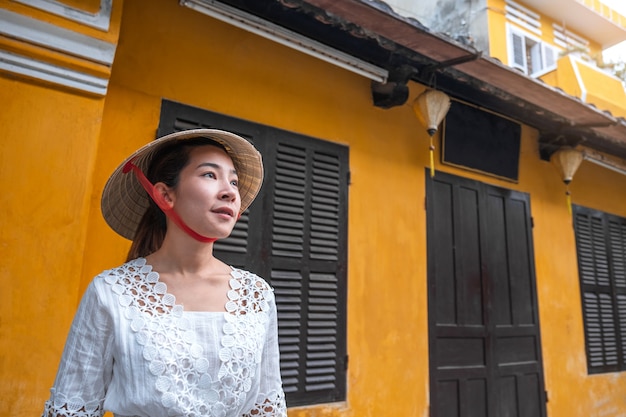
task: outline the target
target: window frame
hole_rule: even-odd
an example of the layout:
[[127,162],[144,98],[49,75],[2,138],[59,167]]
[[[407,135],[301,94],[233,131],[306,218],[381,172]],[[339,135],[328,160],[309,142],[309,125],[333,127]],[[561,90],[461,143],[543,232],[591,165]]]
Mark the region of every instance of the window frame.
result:
[[[537,78],[547,73],[556,69],[559,50],[558,48],[543,41],[539,38],[530,34],[524,30],[507,23],[507,45],[509,65],[510,66],[519,70],[533,78]],[[540,60],[540,68],[536,69],[531,68],[531,63],[529,63],[527,57],[529,42],[535,44],[530,48],[538,48]],[[521,42],[521,46],[523,54],[523,64],[516,61],[516,46],[515,37],[519,37]]]

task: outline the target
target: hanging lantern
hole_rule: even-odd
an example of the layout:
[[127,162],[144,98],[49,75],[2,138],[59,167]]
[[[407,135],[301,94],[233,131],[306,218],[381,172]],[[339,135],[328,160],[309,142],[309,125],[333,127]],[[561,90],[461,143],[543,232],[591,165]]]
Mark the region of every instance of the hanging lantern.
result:
[[571,147],[566,146],[559,149],[553,153],[550,159],[554,166],[558,169],[563,181],[566,186],[566,194],[568,210],[571,216],[572,211],[571,204],[571,194],[569,190],[569,185],[573,178],[583,159],[583,153]]
[[446,115],[450,107],[450,98],[444,93],[440,91],[431,89],[427,89],[414,100],[413,105],[413,109],[420,122],[425,126],[430,138],[430,144],[429,148],[430,158],[430,176],[434,177],[434,152],[433,137],[437,130],[439,125]]

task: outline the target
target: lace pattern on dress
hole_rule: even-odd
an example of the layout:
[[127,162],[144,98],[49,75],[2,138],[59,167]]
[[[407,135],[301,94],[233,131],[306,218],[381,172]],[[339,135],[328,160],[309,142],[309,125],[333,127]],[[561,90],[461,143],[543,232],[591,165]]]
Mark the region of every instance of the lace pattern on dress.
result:
[[286,405],[283,390],[279,392],[273,391],[264,397],[260,395],[257,399],[255,407],[247,413],[242,416],[245,417],[286,417]]
[[105,280],[116,294],[138,342],[143,348],[143,356],[148,362],[150,371],[156,378],[156,388],[161,394],[161,404],[173,415],[222,417],[242,406],[251,387],[257,364],[260,363],[269,306],[267,299],[272,289],[255,275],[245,271],[234,269],[231,273],[230,288],[219,354],[221,365],[215,382],[208,372],[209,362],[205,355],[203,346],[197,343],[192,323],[183,316],[183,306],[175,304],[175,297],[167,292],[166,284],[159,281],[159,276],[142,257],[102,274]]
[[87,402],[80,398],[70,398],[56,392],[52,389],[51,399],[45,402],[42,417],[101,417],[104,415],[104,411],[101,407],[102,401]]

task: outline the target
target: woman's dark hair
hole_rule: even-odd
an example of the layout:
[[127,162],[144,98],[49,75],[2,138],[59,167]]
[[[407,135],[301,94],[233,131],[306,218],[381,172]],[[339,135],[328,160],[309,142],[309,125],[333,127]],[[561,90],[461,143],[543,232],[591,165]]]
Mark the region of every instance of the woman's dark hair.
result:
[[[209,145],[225,150],[222,145],[208,138],[193,138],[193,139],[173,141],[160,148],[155,154],[145,174],[152,184],[162,182],[171,188],[175,188],[178,184],[180,173],[189,162],[189,157],[191,150],[197,147]],[[138,226],[127,256],[127,261],[140,257],[144,257],[154,252],[160,248],[163,242],[167,229],[166,216],[149,197],[149,205]]]

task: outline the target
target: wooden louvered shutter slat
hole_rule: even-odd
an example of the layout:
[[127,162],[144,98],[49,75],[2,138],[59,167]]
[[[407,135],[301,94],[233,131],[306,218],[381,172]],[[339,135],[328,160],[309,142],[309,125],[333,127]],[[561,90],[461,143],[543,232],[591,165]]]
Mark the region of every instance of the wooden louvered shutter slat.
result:
[[[271,281],[275,291],[278,309],[279,327],[279,342],[281,353],[281,374],[283,378],[283,387],[287,396],[299,392],[302,375],[302,340],[304,336],[301,323],[306,313],[303,309],[302,301],[305,297],[303,275],[297,263],[282,263],[278,260],[282,257],[297,260],[303,258],[304,204],[306,177],[305,165],[306,154],[303,149],[279,145],[276,152],[271,247],[272,258]],[[290,265],[293,269],[285,269]]]
[[579,269],[581,280],[583,284],[595,284],[595,275],[593,257],[593,249],[591,235],[591,228],[586,215],[580,214],[576,214],[576,234]]
[[302,317],[301,300],[303,295],[302,290],[302,277],[298,272],[290,271],[273,270],[271,280],[276,296],[277,303],[280,307],[279,316],[279,341],[281,353],[281,372],[284,390],[287,395],[298,391],[298,382],[300,379],[300,341],[302,337],[300,322]]
[[[340,302],[345,286],[345,268],[339,267],[339,261],[345,262],[345,234],[342,230],[345,206],[347,158],[341,159],[338,154],[324,150],[320,143],[281,141],[276,145],[272,233],[272,258],[271,283],[275,290],[279,312],[279,341],[281,348],[281,371],[289,405],[307,404],[340,400],[345,394],[345,335],[340,333],[344,327],[345,311],[340,309]],[[292,336],[296,329],[300,332],[297,338]]]
[[610,281],[608,259],[608,248],[606,242],[604,227],[604,222],[600,219],[593,217],[590,218],[591,224],[591,233],[593,252],[594,272],[596,284],[597,286],[605,287],[605,291],[610,285]]
[[626,347],[626,331],[624,331],[626,327],[626,295],[621,295],[621,294],[617,296],[618,320],[620,324],[620,340],[622,349],[621,350],[621,356],[622,364],[626,364],[626,349],[623,348]]
[[626,364],[626,219],[609,219],[609,239],[611,247],[611,263],[614,288],[616,295],[617,318],[619,339],[619,346],[621,349],[621,371]]
[[611,297],[605,294],[584,293],[585,309],[585,317],[587,329],[588,347],[588,360],[591,368],[616,366],[617,362],[616,340],[615,325],[613,317],[613,307]]
[[309,249],[310,259],[324,262],[318,266],[318,262],[311,262],[311,271],[309,285],[309,316],[307,326],[307,338],[306,383],[307,391],[332,390],[337,389],[337,339],[339,287],[336,264],[338,257],[340,189],[341,182],[340,163],[337,155],[330,155],[319,152],[312,152],[312,163],[310,241]]
[[626,283],[624,275],[626,233],[624,233],[624,221],[600,212],[575,206],[575,231],[583,307],[588,367],[590,373],[609,372],[624,368],[624,349],[626,338],[626,294]]
[[340,166],[337,156],[326,155],[316,152],[314,155],[313,166],[312,203],[312,216],[310,229],[311,243],[311,259],[321,259],[331,261],[337,261],[338,252],[339,222]]
[[307,368],[306,383],[308,391],[324,389],[334,390],[336,386],[337,346],[337,306],[336,302],[338,298],[337,289],[337,277],[332,274],[310,274],[309,319],[307,334]]
[[272,255],[298,258],[302,258],[304,249],[302,232],[304,228],[304,202],[306,179],[306,154],[304,150],[290,146],[280,145],[278,149],[276,159],[276,176],[274,184],[274,218],[272,234]]
[[620,289],[626,289],[626,270],[625,266],[626,262],[626,224],[615,221],[609,221],[609,238],[611,246],[611,260],[612,273],[616,287]]
[[582,286],[583,308],[586,334],[587,358],[590,371],[604,369],[611,365],[606,355],[610,356],[613,332],[609,328],[613,321],[606,322],[606,316],[607,308],[610,308],[610,298],[605,294],[609,288],[600,288],[599,283],[605,282],[606,270],[606,245],[602,239],[603,231],[603,223],[601,218],[595,217],[587,213],[577,213],[575,218],[576,224],[576,237]]
[[607,247],[604,237],[603,224],[602,219],[585,214],[579,213],[576,216],[576,237],[580,271],[583,285],[598,287],[607,287],[609,283],[609,279]]

